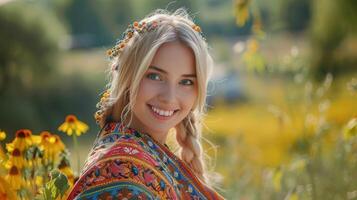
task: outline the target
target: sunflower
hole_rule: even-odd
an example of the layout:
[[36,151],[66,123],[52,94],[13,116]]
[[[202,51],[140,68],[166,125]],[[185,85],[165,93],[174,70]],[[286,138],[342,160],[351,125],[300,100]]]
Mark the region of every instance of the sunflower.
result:
[[32,140],[32,133],[30,130],[26,129],[21,129],[16,132],[16,136],[14,140],[10,143],[6,145],[7,150],[11,153],[15,148],[17,148],[22,152],[33,143]]
[[56,140],[56,138],[55,137],[51,135],[51,133],[47,131],[43,131],[40,135],[40,147],[43,151],[44,154],[43,155],[44,163],[47,164],[52,163],[56,160],[55,159],[59,153],[55,150],[57,149],[55,144]]
[[19,170],[16,166],[12,166],[9,171],[8,175],[5,178],[10,185],[12,189],[17,190],[21,189],[21,187],[25,185],[25,183],[21,175]]
[[79,136],[87,131],[89,127],[84,123],[78,120],[76,116],[72,115],[68,115],[65,120],[65,122],[57,129],[60,131],[64,132],[69,136],[70,136],[75,132],[76,135]]
[[20,150],[19,148],[15,148],[10,154],[9,159],[8,161],[10,165],[16,166],[19,169],[23,169],[21,168],[25,165],[25,161],[23,155],[23,154]]
[[41,137],[38,135],[32,135],[31,138],[33,144],[38,146],[41,142]]
[[65,146],[64,144],[58,135],[52,135],[53,138],[50,140],[55,139],[54,145],[56,153],[57,152],[61,152],[65,151]]

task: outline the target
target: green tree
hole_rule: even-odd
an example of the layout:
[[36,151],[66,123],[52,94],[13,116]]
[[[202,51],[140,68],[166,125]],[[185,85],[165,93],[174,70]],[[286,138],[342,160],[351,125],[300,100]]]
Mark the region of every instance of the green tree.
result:
[[63,30],[53,16],[37,5],[18,2],[11,2],[0,7],[0,80],[0,95],[3,95],[6,89],[20,89],[29,88],[38,83],[43,83],[45,78],[44,74],[48,74],[51,70],[56,60],[56,56],[58,52],[59,35]]
[[[348,0],[341,1],[327,0],[319,1],[315,0],[312,5],[313,9],[313,17],[310,25],[311,31],[311,45],[312,49],[311,62],[315,78],[322,79],[326,73],[330,72],[334,74],[340,73],[340,72],[353,70],[354,66],[357,62],[356,56],[344,59],[352,60],[352,64],[339,60],[337,54],[343,42],[350,37],[356,38],[357,24],[357,3],[356,1]],[[340,50],[343,54],[344,49]]]
[[106,0],[105,2],[90,0],[72,0],[65,5],[62,11],[64,12],[64,20],[70,31],[73,38],[73,42],[72,46],[75,48],[85,48],[113,44],[113,40],[118,36],[116,34],[122,31],[123,26],[126,26],[132,13],[131,2],[129,1],[124,1]]

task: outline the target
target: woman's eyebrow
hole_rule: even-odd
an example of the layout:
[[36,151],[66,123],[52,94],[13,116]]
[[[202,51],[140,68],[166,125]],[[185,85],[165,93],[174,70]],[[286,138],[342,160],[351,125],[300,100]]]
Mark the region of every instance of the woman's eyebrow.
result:
[[[161,72],[165,74],[168,74],[166,71],[158,67],[151,65],[150,64],[149,69],[151,69]],[[196,74],[184,74],[181,76],[186,77],[196,78]]]

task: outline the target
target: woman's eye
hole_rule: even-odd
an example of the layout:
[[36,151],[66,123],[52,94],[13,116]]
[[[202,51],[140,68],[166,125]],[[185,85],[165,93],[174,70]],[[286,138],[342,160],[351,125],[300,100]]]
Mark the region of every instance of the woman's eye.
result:
[[154,73],[151,73],[147,75],[147,79],[148,78],[152,80],[161,80],[159,75]]
[[192,85],[194,84],[192,80],[186,79],[185,79],[181,81],[181,84],[184,85],[189,85],[187,86]]

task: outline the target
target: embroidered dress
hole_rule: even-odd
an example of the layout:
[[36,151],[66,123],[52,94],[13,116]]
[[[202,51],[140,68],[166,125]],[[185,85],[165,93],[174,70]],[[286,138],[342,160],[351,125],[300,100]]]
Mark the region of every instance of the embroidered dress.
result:
[[130,128],[125,128],[122,124],[113,122],[107,124],[100,133],[86,162],[81,175],[70,193],[68,199],[84,200],[111,199],[174,199],[208,199],[224,199],[220,195],[208,187],[201,183],[188,166],[171,152],[166,146],[162,145],[154,140],[147,134],[142,133]]

